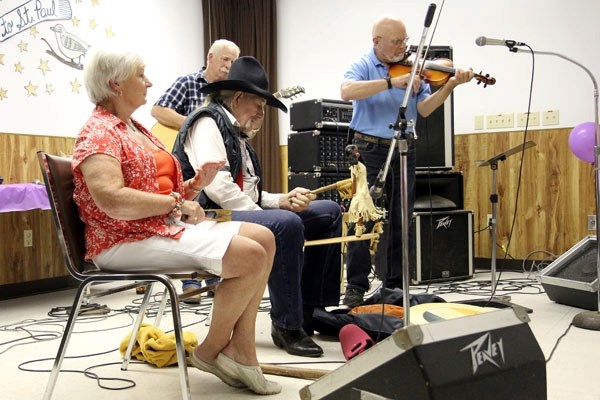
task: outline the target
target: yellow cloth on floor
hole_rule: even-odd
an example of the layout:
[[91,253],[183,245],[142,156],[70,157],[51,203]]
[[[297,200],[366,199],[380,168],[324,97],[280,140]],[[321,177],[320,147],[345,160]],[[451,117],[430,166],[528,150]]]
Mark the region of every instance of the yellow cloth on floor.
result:
[[[142,324],[139,331],[132,350],[132,356],[141,361],[145,361],[160,367],[172,365],[177,363],[176,342],[174,332],[166,334],[159,328],[152,325]],[[184,349],[188,357],[198,344],[198,340],[196,336],[193,332],[187,332],[183,331]],[[122,341],[119,347],[120,353],[124,356],[131,336],[130,332]]]

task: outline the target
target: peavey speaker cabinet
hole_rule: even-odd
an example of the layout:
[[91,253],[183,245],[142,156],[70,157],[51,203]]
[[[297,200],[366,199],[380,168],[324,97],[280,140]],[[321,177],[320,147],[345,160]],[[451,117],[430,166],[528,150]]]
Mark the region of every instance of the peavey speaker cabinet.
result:
[[387,338],[316,381],[300,390],[301,400],[325,399],[338,400],[358,399],[455,400],[485,399],[490,400],[542,400],[547,398],[545,361],[544,356],[528,325],[529,319],[526,313],[510,308],[480,314],[421,325],[413,325],[400,329]]
[[473,274],[473,212],[469,210],[456,210],[452,211],[432,212],[413,212],[413,229],[415,229],[415,249],[411,256],[411,284],[419,284],[429,282],[439,282],[469,279]]
[[584,238],[542,270],[540,280],[549,298],[555,302],[595,311],[598,310],[598,304],[597,237],[591,235]]

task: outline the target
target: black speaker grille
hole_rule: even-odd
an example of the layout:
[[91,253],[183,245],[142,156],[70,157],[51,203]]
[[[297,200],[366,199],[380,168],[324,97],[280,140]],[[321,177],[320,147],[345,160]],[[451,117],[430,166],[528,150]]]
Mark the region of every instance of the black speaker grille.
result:
[[[417,116],[416,127],[416,131],[418,137],[415,144],[416,148],[416,164],[417,168],[451,168],[454,164],[454,135],[453,112],[453,94],[451,94],[444,105],[438,108],[427,117]],[[446,58],[452,60],[453,56],[453,51],[451,46],[430,46],[427,59],[432,60],[439,58]],[[431,86],[432,93],[434,93],[442,87]],[[450,120],[446,121],[445,114],[449,106],[449,112]],[[446,132],[447,125],[450,131]]]
[[597,279],[597,269],[596,265],[597,261],[597,250],[595,242],[590,241],[585,244],[583,248],[576,258],[573,258],[570,262],[563,264],[561,268],[555,271],[554,277],[574,281],[590,283]]
[[345,130],[341,132],[321,130],[312,130],[292,133],[288,135],[288,167],[290,172],[326,172],[349,171],[349,166],[348,159],[345,154],[345,149],[347,138],[347,133]]
[[472,276],[472,211],[463,211],[437,212],[428,213],[424,212],[414,214],[415,220],[413,224],[417,241],[415,250],[411,256],[411,280],[415,283],[450,281],[460,279],[466,279]]

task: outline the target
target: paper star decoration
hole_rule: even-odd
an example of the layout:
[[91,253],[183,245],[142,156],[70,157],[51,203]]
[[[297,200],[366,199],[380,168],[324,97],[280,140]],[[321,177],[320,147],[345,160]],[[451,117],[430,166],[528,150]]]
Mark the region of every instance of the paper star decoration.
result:
[[46,73],[46,72],[50,71],[49,64],[48,66],[49,60],[45,60],[40,59],[40,64],[38,67],[42,72],[45,77]]
[[28,44],[24,42],[23,43],[22,39],[18,45],[19,49],[20,47],[20,52],[27,52],[28,50]]
[[45,92],[50,95],[55,91],[52,84],[46,84],[46,88]]
[[0,88],[0,101],[8,98],[7,95],[7,90],[6,90],[1,87]]
[[27,95],[28,97],[33,96],[37,96],[36,92],[38,86],[34,85],[33,85],[31,81],[29,81],[28,85],[23,87],[27,90]]
[[15,64],[15,72],[22,73],[22,72],[24,69],[24,68],[21,64],[21,62],[17,62],[19,63]]
[[75,80],[70,82],[72,88],[72,92],[79,93],[79,88],[80,90],[81,84],[77,81],[77,77]]
[[89,21],[89,26],[93,31],[97,26],[97,24],[95,18],[91,18]]
[[34,37],[35,39],[39,33],[39,31],[38,31],[36,26],[32,26],[34,27],[31,27],[29,31],[30,31],[30,35]]
[[107,27],[106,29],[105,27],[106,37],[107,38],[112,38],[115,34],[112,29],[112,27]]
[[80,23],[80,19],[74,16],[73,16],[71,20],[74,27],[77,26],[79,26]]

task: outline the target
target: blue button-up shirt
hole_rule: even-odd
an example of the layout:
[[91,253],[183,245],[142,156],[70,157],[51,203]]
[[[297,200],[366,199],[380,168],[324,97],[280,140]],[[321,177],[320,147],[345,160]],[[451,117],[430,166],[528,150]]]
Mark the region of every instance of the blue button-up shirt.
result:
[[[389,125],[395,123],[398,117],[399,110],[405,95],[405,89],[395,88],[383,91],[364,99],[353,100],[353,113],[350,128],[369,135],[387,139],[392,138],[394,133]],[[373,49],[353,63],[352,63],[344,75],[343,82],[385,79],[388,74],[388,68],[378,60]],[[410,96],[405,115],[407,121],[412,120],[416,122],[417,114],[417,104],[432,94],[429,84],[422,82],[418,92]],[[409,126],[406,132],[413,132],[413,127]]]

